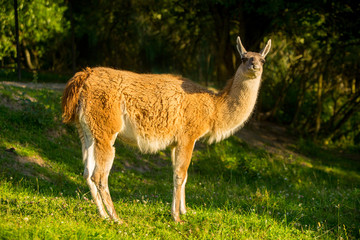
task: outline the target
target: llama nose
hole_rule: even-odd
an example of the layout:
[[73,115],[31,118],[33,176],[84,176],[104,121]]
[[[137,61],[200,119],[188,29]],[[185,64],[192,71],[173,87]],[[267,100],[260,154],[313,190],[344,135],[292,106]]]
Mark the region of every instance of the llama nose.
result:
[[255,70],[260,69],[260,66],[258,64],[254,63],[253,62],[251,67]]

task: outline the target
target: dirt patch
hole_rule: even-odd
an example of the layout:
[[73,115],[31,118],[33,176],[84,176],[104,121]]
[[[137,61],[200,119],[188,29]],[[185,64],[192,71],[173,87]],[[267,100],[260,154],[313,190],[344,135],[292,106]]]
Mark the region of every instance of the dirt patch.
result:
[[29,157],[25,156],[21,156],[17,154],[15,148],[5,149],[5,154],[6,154],[8,158],[13,159],[4,163],[5,166],[2,166],[9,169],[12,169],[19,173],[26,176],[33,177],[37,177],[45,180],[51,182],[51,179],[38,171],[36,168],[38,167],[45,168],[49,168],[50,166],[39,156],[35,156]]
[[24,165],[27,164],[33,164],[37,165],[41,167],[47,167],[47,165],[43,159],[41,157],[37,156],[30,157],[18,156],[18,154],[15,158],[15,160]]
[[[298,137],[293,135],[287,127],[279,125],[274,123],[268,122],[259,122],[253,121],[248,123],[245,127],[235,134],[237,136],[243,140],[251,146],[265,149],[267,152],[275,154],[282,156],[286,158],[296,157],[298,156],[302,158],[307,159],[307,157],[296,151],[298,142]],[[346,159],[356,161],[360,160],[360,154],[354,153],[344,153],[339,150],[327,150],[329,151],[333,151],[333,154]]]
[[52,140],[52,141],[62,137],[63,136],[68,134],[67,130],[66,129],[63,125],[61,125],[53,129],[48,130],[46,134],[47,139]]
[[[24,102],[28,101],[33,102],[37,102],[37,99],[32,97],[27,94],[22,92],[23,91],[16,90],[4,95],[0,94],[0,105],[2,105],[12,110],[19,111],[25,110],[24,109],[25,107]],[[1,85],[0,83],[0,89],[4,89],[4,85]]]
[[0,96],[0,105],[5,106],[5,107],[15,111],[19,111],[23,110],[23,105],[18,102],[14,101],[13,101],[10,99],[1,95]]
[[248,123],[245,127],[235,134],[237,136],[243,140],[251,146],[255,147],[262,148],[269,152],[287,157],[296,155],[300,155],[289,149],[296,145],[297,139],[292,135],[290,133],[286,127],[278,125],[273,123],[267,122],[257,122],[253,121]]
[[40,89],[51,89],[57,91],[63,91],[65,88],[66,84],[64,83],[30,83],[14,82],[2,81],[0,84],[6,85],[9,86],[14,86],[23,88]]
[[134,170],[141,173],[150,172],[151,170],[151,169],[147,164],[135,165],[134,163],[130,163],[130,162],[126,160],[122,160],[122,162],[124,165],[125,169],[130,170]]
[[[134,170],[141,173],[151,172],[155,169],[163,168],[166,167],[171,166],[171,161],[169,161],[170,156],[164,152],[160,152],[156,155],[151,155],[150,159],[146,159],[140,152],[138,154],[137,152],[134,160],[133,158],[130,162],[126,159],[121,159],[121,162],[126,170]],[[136,151],[138,150],[133,150]]]

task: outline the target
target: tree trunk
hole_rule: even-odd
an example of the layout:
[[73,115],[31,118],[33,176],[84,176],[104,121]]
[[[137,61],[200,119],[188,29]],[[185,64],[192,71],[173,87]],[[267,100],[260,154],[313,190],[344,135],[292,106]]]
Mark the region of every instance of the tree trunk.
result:
[[19,36],[18,19],[18,9],[17,0],[14,0],[14,4],[15,20],[15,32],[16,48],[17,60],[16,58],[17,64],[17,69],[18,77],[18,81],[21,81],[21,72],[20,55],[20,51]]
[[296,126],[298,124],[298,120],[301,108],[304,100],[306,89],[306,84],[305,79],[303,76],[300,80],[300,91],[297,97],[297,104],[296,108],[291,124],[292,126]]
[[[334,117],[334,119],[339,119],[336,124],[336,125],[327,131],[329,132],[328,137],[330,139],[335,137],[339,138],[340,130],[340,129],[350,118],[354,113],[360,110],[360,95],[355,95],[351,100],[345,103],[344,104],[339,110]],[[338,117],[342,116],[340,119]]]
[[30,50],[29,52],[28,48],[25,47],[24,49],[26,61],[28,66],[30,70],[34,70],[35,68],[35,67],[32,62],[31,57]]
[[217,75],[217,85],[222,86],[234,73],[234,68],[231,57],[233,51],[231,46],[230,35],[230,14],[228,8],[220,4],[211,5],[212,16],[214,21],[216,32],[217,45],[215,46],[216,52],[216,62],[215,60]]
[[73,7],[71,1],[68,1],[69,5],[70,21],[71,36],[71,40],[72,52],[71,50],[72,56],[72,72],[75,73],[76,71],[76,51],[75,34],[75,26],[73,14]]
[[315,138],[317,138],[319,132],[321,127],[321,122],[322,104],[322,97],[323,79],[323,74],[320,74],[319,78],[318,79],[317,99],[317,106],[315,116]]

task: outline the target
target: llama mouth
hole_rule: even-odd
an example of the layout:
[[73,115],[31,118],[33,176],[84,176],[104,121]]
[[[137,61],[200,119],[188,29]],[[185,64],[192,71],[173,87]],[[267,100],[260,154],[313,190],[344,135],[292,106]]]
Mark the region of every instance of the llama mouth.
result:
[[246,75],[249,79],[254,79],[258,77],[259,75],[260,74],[261,74],[259,70],[253,69],[249,69],[249,70]]
[[260,68],[249,68],[249,72],[250,71],[255,73],[260,72]]
[[259,69],[252,69],[252,68],[248,70],[249,75],[257,75],[261,72],[260,71]]

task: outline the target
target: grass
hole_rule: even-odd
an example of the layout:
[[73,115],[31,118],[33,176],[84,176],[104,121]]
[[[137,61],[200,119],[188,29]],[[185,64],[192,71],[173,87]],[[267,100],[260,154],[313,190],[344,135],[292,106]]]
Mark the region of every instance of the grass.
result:
[[109,181],[110,188],[117,211],[126,224],[119,225],[99,218],[82,174],[81,149],[76,130],[71,126],[63,126],[60,121],[60,99],[61,93],[49,90],[32,90],[0,85],[0,183],[0,239],[204,239],[360,239],[360,162],[345,158],[305,141],[301,141],[293,149],[299,153],[289,157],[269,153],[263,149],[251,147],[235,136],[215,145],[197,144],[189,171],[187,187],[187,199],[188,213],[182,217],[184,224],[177,224],[172,221],[170,213],[172,194],[172,174],[169,150],[153,155],[141,154],[116,142],[117,153]]

